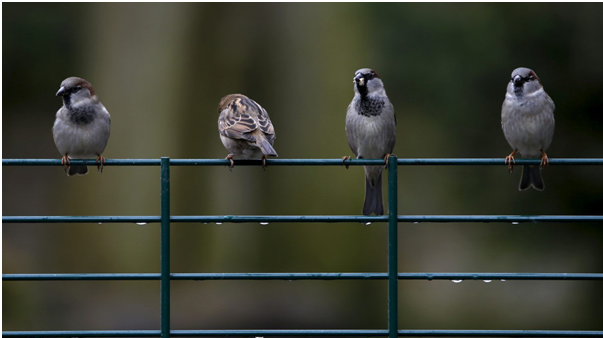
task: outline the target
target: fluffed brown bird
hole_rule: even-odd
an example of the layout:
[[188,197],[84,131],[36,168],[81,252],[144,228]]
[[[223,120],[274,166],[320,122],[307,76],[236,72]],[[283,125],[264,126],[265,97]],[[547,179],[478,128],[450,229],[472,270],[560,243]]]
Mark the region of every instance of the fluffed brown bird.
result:
[[218,122],[218,127],[221,140],[225,147],[230,153],[226,158],[230,160],[231,164],[230,169],[234,166],[233,158],[235,156],[245,159],[262,159],[264,169],[266,168],[266,164],[265,160],[267,156],[278,156],[273,146],[275,138],[275,131],[268,114],[265,109],[253,100],[242,94],[229,94],[221,99],[218,108],[219,117]]

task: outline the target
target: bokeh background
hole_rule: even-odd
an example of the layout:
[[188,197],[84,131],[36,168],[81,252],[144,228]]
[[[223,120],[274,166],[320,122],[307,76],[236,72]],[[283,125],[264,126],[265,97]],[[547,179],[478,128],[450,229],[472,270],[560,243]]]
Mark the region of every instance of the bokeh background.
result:
[[[599,4],[27,4],[3,3],[2,158],[60,158],[50,131],[61,100],[54,95],[64,77],[79,76],[90,81],[112,116],[111,138],[104,154],[107,158],[224,158],[227,154],[217,135],[217,104],[223,95],[240,91],[266,107],[276,128],[276,148],[281,158],[337,158],[350,154],[344,130],[345,110],[353,95],[352,78],[357,68],[372,67],[381,75],[398,117],[396,155],[406,158],[502,158],[511,151],[500,129],[500,110],[511,71],[518,66],[533,67],[556,104],[556,132],[548,153],[551,158],[603,157],[603,6]],[[172,224],[172,272],[386,272],[386,225],[336,224]],[[173,281],[172,322],[173,329],[383,328],[387,327],[387,281]],[[564,224],[400,224],[399,270],[406,272],[603,272],[603,224]],[[400,327],[411,329],[603,329],[603,288],[601,283],[584,281],[466,281],[457,285],[449,281],[400,281]],[[256,167],[172,167],[172,211],[174,215],[277,214],[281,215],[360,214],[363,197],[363,173],[361,167],[276,167]],[[399,212],[408,215],[485,214],[599,215],[603,213],[603,170],[596,166],[552,166],[544,172],[546,191],[517,191],[520,174],[498,166],[446,167],[400,167]],[[3,273],[159,272],[159,225],[111,224],[7,224],[2,227]],[[3,330],[159,329],[159,283],[154,281],[101,282],[3,282]],[[3,215],[159,215],[159,167],[107,167],[104,173],[67,178],[60,167],[3,167],[2,172]]]

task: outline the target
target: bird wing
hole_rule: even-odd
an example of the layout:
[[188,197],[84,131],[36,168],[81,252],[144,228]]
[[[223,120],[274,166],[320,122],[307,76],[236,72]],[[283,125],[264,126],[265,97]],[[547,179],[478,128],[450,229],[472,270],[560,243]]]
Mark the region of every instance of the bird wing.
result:
[[504,133],[505,131],[506,133],[505,126],[505,125],[509,117],[510,111],[511,113],[512,107],[510,101],[506,98],[503,102],[501,110],[501,127]]
[[258,104],[256,103],[258,110],[257,121],[259,125],[261,131],[265,134],[268,141],[272,144],[275,138],[275,131],[268,114],[266,110]]
[[555,109],[555,105],[552,99],[545,92],[545,101],[546,103],[544,107],[544,123],[545,125],[544,130],[545,130],[544,134],[545,136],[542,148],[546,151],[552,142],[552,139],[554,134],[555,124],[554,113]]
[[254,131],[259,130],[265,135],[267,140],[272,143],[275,138],[275,131],[268,114],[265,109],[254,101],[246,97],[238,97],[227,104],[220,114],[219,123],[219,130],[221,135],[234,139],[241,139],[256,142],[256,137]]
[[348,106],[346,117],[346,123],[345,127],[348,143],[351,149],[355,156],[358,156],[358,150],[357,141],[358,137],[357,132],[357,127],[358,121],[356,121],[358,115],[353,107],[354,101]]

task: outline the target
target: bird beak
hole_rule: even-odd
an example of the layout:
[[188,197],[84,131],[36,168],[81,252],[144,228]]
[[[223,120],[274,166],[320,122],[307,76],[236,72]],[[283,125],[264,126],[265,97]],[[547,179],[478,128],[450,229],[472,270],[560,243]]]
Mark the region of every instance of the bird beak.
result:
[[355,76],[354,81],[356,83],[360,86],[364,86],[365,84],[365,78],[361,75],[363,74],[359,74]]
[[521,76],[517,75],[516,75],[513,80],[515,84],[519,84],[522,80]]
[[56,96],[63,96],[65,94],[66,90],[65,86],[63,86],[57,91]]

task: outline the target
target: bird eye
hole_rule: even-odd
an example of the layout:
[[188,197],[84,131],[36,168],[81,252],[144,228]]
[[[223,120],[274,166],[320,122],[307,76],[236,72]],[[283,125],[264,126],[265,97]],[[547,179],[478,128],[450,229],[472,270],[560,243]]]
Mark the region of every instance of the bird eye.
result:
[[74,89],[79,90],[83,87],[79,86],[75,86],[77,87]]

